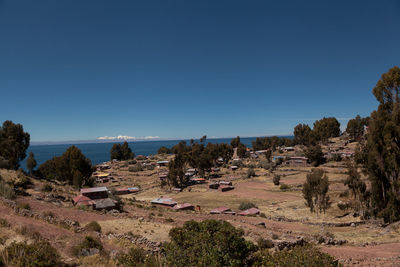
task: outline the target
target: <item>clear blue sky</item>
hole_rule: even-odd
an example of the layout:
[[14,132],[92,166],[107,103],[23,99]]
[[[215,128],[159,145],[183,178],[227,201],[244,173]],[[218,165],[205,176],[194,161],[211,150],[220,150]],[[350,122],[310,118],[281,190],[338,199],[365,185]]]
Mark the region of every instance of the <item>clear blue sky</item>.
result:
[[400,1],[350,1],[246,1],[162,0],[158,1],[62,0],[0,0],[0,122],[8,119],[23,124],[33,141],[58,141],[95,139],[101,136],[129,135],[138,137],[157,136],[164,138],[199,137],[206,133],[209,137],[252,136],[291,133],[295,125],[301,122],[310,124],[324,116],[336,116],[344,125],[350,117],[367,115],[378,106],[371,91],[382,73],[400,63]]

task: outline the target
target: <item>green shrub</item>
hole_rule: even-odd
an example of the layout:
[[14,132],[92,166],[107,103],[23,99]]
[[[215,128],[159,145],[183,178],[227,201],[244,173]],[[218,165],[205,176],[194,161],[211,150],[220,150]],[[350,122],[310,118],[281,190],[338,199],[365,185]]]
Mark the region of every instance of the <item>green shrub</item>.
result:
[[22,209],[31,210],[31,208],[29,204],[27,203],[17,203],[17,208]]
[[247,178],[255,177],[256,175],[254,168],[249,168],[247,171]]
[[275,240],[279,239],[279,236],[277,234],[273,233],[272,235],[272,239]]
[[345,198],[349,196],[349,190],[346,190],[342,192],[338,195],[340,196],[338,197]]
[[171,241],[165,245],[165,251],[167,266],[246,266],[247,260],[251,254],[257,248],[251,242],[247,241],[243,238],[244,233],[242,229],[237,229],[229,223],[225,221],[207,220],[200,222],[192,221],[186,221],[183,227],[172,228],[169,234]]
[[53,189],[51,185],[47,183],[45,184],[41,187],[41,191],[44,192],[51,192]]
[[2,180],[0,180],[0,196],[1,196],[7,199],[14,199],[16,198],[14,190],[4,181]]
[[63,266],[65,265],[61,262],[61,258],[57,251],[46,241],[39,241],[31,244],[28,244],[24,242],[16,243],[12,243],[1,252],[1,258],[5,266],[16,266],[39,267],[44,267]]
[[117,258],[117,261],[119,265],[124,266],[139,266],[144,265],[144,264],[146,260],[146,254],[144,250],[140,248],[131,248],[127,254],[119,254]]
[[270,240],[268,239],[264,239],[261,237],[257,239],[257,244],[260,249],[267,249],[272,248],[274,247],[274,243]]
[[285,191],[290,189],[290,186],[286,184],[282,184],[281,183],[280,190]]
[[100,252],[103,251],[103,247],[101,241],[90,236],[86,236],[84,240],[76,246],[72,247],[72,254],[76,256],[79,256],[83,250],[96,249],[98,249]]
[[132,165],[137,164],[137,160],[133,159],[133,160],[128,161],[128,164]]
[[92,221],[86,225],[85,228],[88,231],[101,232],[101,227],[96,221]]
[[250,202],[241,202],[239,206],[239,210],[246,210],[252,208],[257,208],[257,207],[254,203]]
[[280,181],[281,175],[275,174],[273,178],[273,182],[275,186],[276,184],[276,186],[280,184]]
[[322,252],[317,248],[313,246],[310,245],[298,246],[289,251],[282,251],[271,254],[266,250],[261,250],[253,254],[253,267],[264,266],[282,266],[301,267],[305,266],[309,267],[330,266],[334,267],[341,266],[338,261],[328,254]]
[[135,165],[128,168],[128,171],[131,172],[138,172],[143,170],[143,166],[139,163]]
[[155,166],[153,165],[146,165],[146,169],[149,170],[154,170],[155,168]]
[[6,219],[2,218],[0,218],[0,227],[6,227],[7,228],[11,226],[11,225]]
[[168,218],[164,220],[167,222],[173,222],[175,221],[171,218]]

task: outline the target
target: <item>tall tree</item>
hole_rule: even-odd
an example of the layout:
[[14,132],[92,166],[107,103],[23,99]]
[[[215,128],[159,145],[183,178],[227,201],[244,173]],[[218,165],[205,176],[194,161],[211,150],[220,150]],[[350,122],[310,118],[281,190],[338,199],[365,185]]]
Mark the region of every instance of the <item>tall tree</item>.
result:
[[19,168],[19,162],[26,157],[26,151],[29,146],[30,141],[30,137],[29,133],[25,132],[21,124],[15,124],[11,121],[6,120],[0,128],[0,161],[2,161],[2,166],[11,169],[15,169],[15,170]]
[[324,163],[325,161],[324,155],[323,153],[320,145],[314,145],[316,146],[311,146],[307,148],[304,152],[306,157],[308,158],[308,162],[312,164],[312,165],[316,167]]
[[354,139],[359,140],[364,134],[364,129],[368,122],[368,118],[362,118],[358,115],[353,119],[349,120],[347,126],[346,131],[352,139]]
[[70,146],[62,155],[58,157],[54,157],[40,165],[38,169],[43,178],[50,180],[54,180],[67,182],[79,188],[85,185],[91,185],[92,181],[90,177],[93,171],[90,160],[84,156],[80,150],[75,146]]
[[30,152],[28,158],[26,162],[27,168],[28,169],[30,174],[32,175],[33,170],[37,165],[37,163],[34,157],[34,156],[33,152]]
[[328,178],[322,169],[314,168],[311,173],[307,175],[306,180],[303,186],[303,191],[302,189],[303,196],[306,201],[305,205],[309,207],[311,212],[325,212],[328,207],[329,209],[330,203],[330,199],[328,195],[329,185]]
[[400,103],[399,99],[400,87],[400,68],[395,66],[381,76],[381,78],[373,89],[373,93],[379,103],[378,109],[372,112],[370,117],[367,141],[365,148],[367,156],[364,166],[368,173],[371,184],[371,191],[373,214],[380,217],[383,217],[386,222],[391,222],[400,220],[400,126]]
[[294,129],[294,143],[296,144],[305,145],[307,146],[311,144],[313,140],[312,135],[312,131],[310,127],[308,125],[304,124],[298,124]]
[[340,124],[337,120],[337,119],[333,117],[325,118],[325,117],[320,120],[318,120],[314,122],[313,131],[318,141],[326,142],[329,138],[336,137],[340,135]]
[[120,159],[124,160],[128,160],[133,159],[135,155],[134,154],[129,146],[128,142],[125,141],[121,146],[121,150],[122,158]]
[[110,159],[112,160],[116,159],[114,160],[120,160],[122,159],[122,155],[121,146],[120,144],[114,143],[110,151]]

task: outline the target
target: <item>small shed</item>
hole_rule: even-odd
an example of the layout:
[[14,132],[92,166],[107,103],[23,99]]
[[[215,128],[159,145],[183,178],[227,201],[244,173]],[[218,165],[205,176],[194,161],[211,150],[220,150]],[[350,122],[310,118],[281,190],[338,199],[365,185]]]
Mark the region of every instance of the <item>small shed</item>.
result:
[[173,207],[173,209],[178,210],[194,210],[195,208],[195,206],[189,203],[184,203],[182,204],[178,204]]
[[118,209],[118,202],[109,198],[105,198],[107,199],[100,199],[95,201],[95,207],[93,207],[97,210],[107,210]]
[[107,187],[95,187],[93,188],[82,188],[80,191],[81,195],[85,196],[93,200],[94,199],[101,199],[108,198],[108,191]]
[[244,216],[248,216],[260,214],[260,210],[256,208],[251,208],[249,209],[248,209],[238,213],[238,215]]
[[174,201],[174,200],[170,198],[165,198],[162,197],[155,199],[152,201],[151,200],[151,204],[164,206],[168,206],[172,207],[176,205],[178,203]]
[[164,160],[162,161],[158,161],[157,164],[159,166],[167,166],[169,162],[168,160]]
[[231,186],[232,184],[232,182],[230,181],[220,181],[219,184],[222,185],[227,185]]
[[236,213],[229,208],[225,207],[219,207],[210,211],[210,214],[233,214],[233,215]]

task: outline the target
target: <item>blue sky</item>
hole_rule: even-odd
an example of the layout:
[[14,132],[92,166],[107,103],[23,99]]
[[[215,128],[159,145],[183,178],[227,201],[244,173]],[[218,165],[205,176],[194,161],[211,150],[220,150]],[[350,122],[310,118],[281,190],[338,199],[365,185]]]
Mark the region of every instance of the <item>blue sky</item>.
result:
[[95,139],[99,137],[124,135],[137,137],[184,138],[199,137],[205,134],[210,137],[248,136],[290,134],[297,123],[311,123],[324,116],[335,116],[343,123],[358,114],[365,116],[378,106],[371,91],[382,73],[400,63],[399,1],[340,1],[170,1],[40,0],[0,0],[0,121],[9,120],[23,124],[32,141],[55,141]]

